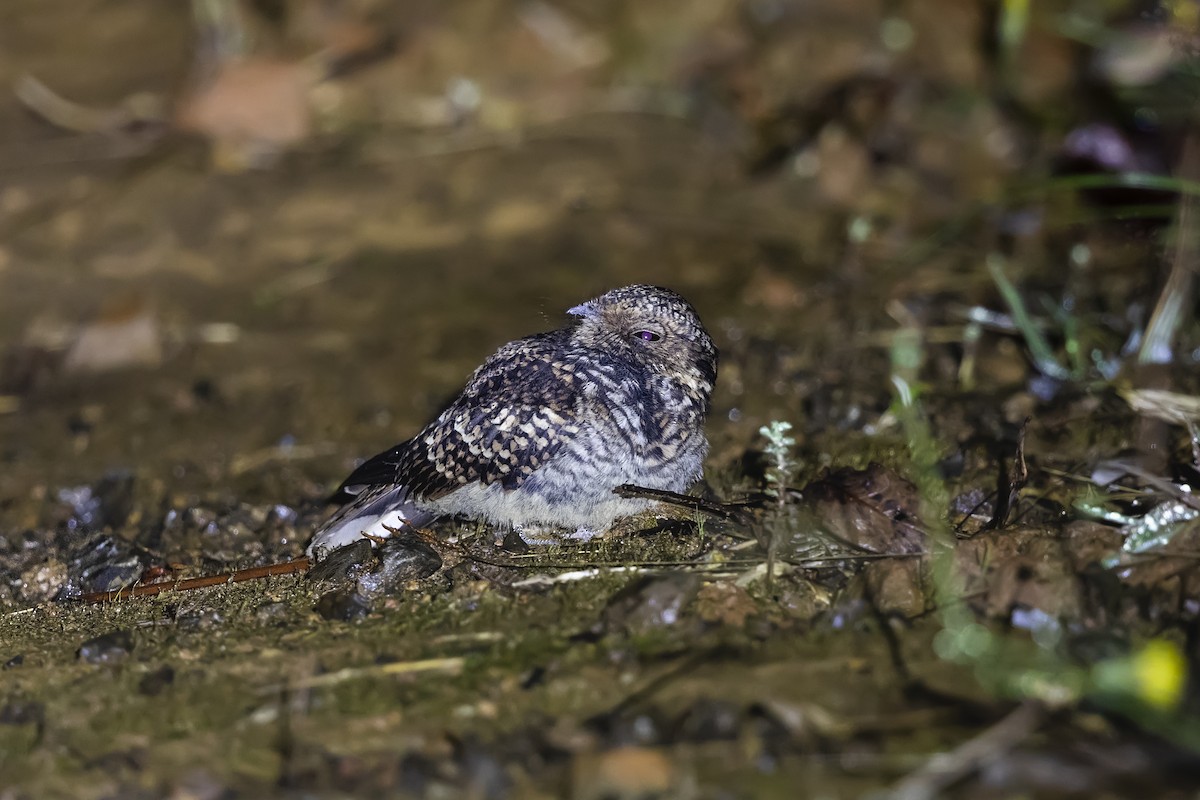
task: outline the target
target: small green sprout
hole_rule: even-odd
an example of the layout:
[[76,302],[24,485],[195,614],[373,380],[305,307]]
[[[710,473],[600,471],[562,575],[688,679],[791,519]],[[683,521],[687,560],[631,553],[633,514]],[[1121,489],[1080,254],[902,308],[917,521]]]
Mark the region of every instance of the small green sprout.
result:
[[789,434],[793,426],[787,421],[774,420],[759,429],[759,434],[765,438],[767,443],[763,451],[771,461],[766,473],[768,484],[766,491],[769,496],[774,497],[781,508],[786,504],[788,488],[795,477],[800,465],[794,458],[792,451],[797,441]]

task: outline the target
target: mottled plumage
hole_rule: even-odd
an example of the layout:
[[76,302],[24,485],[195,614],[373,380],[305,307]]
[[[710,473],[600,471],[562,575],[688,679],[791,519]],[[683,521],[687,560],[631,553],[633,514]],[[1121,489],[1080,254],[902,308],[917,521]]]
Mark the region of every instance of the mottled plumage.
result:
[[460,394],[416,436],[366,461],[347,478],[339,492],[349,502],[315,534],[308,551],[318,554],[353,541],[363,534],[382,535],[404,523],[421,526],[441,515],[460,515],[502,525],[541,526],[602,531],[616,519],[646,509],[648,501],[617,498],[612,489],[626,483],[681,492],[699,477],[708,446],[703,429],[716,376],[717,351],[692,307],[678,294],[659,287],[636,285],[614,290],[568,311],[579,319],[569,327],[524,338],[504,345],[475,371]]

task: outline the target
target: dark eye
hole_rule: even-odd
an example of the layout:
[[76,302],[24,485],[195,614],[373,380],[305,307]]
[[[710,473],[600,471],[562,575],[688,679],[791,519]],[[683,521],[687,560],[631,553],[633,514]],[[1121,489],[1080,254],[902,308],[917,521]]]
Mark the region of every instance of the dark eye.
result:
[[641,330],[634,335],[644,341],[651,342],[660,340],[661,336],[657,333],[647,330]]

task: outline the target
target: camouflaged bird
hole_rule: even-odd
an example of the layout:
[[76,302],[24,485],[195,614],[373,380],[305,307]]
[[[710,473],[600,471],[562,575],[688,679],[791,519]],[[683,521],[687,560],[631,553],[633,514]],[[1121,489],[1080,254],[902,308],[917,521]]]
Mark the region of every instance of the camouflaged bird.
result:
[[523,529],[547,527],[600,533],[618,518],[639,512],[651,505],[647,500],[618,498],[612,491],[623,483],[681,492],[698,478],[709,446],[703,430],[716,377],[717,350],[690,303],[672,290],[647,285],[635,285],[613,290],[567,311],[578,319],[571,326],[506,343],[476,370],[458,396],[416,436],[366,461],[345,480],[338,495],[349,502],[315,534],[308,551],[318,557],[365,534],[383,536],[405,524],[420,528],[438,516],[455,515]]

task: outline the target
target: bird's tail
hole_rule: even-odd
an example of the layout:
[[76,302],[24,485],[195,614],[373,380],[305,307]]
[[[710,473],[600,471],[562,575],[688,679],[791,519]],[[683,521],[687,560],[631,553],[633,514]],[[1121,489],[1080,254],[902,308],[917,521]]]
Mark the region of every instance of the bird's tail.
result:
[[431,522],[435,515],[418,508],[409,502],[404,488],[392,484],[364,488],[317,530],[306,550],[307,555],[318,560],[339,547],[352,543],[365,535],[386,538],[394,530],[404,526],[421,527]]

